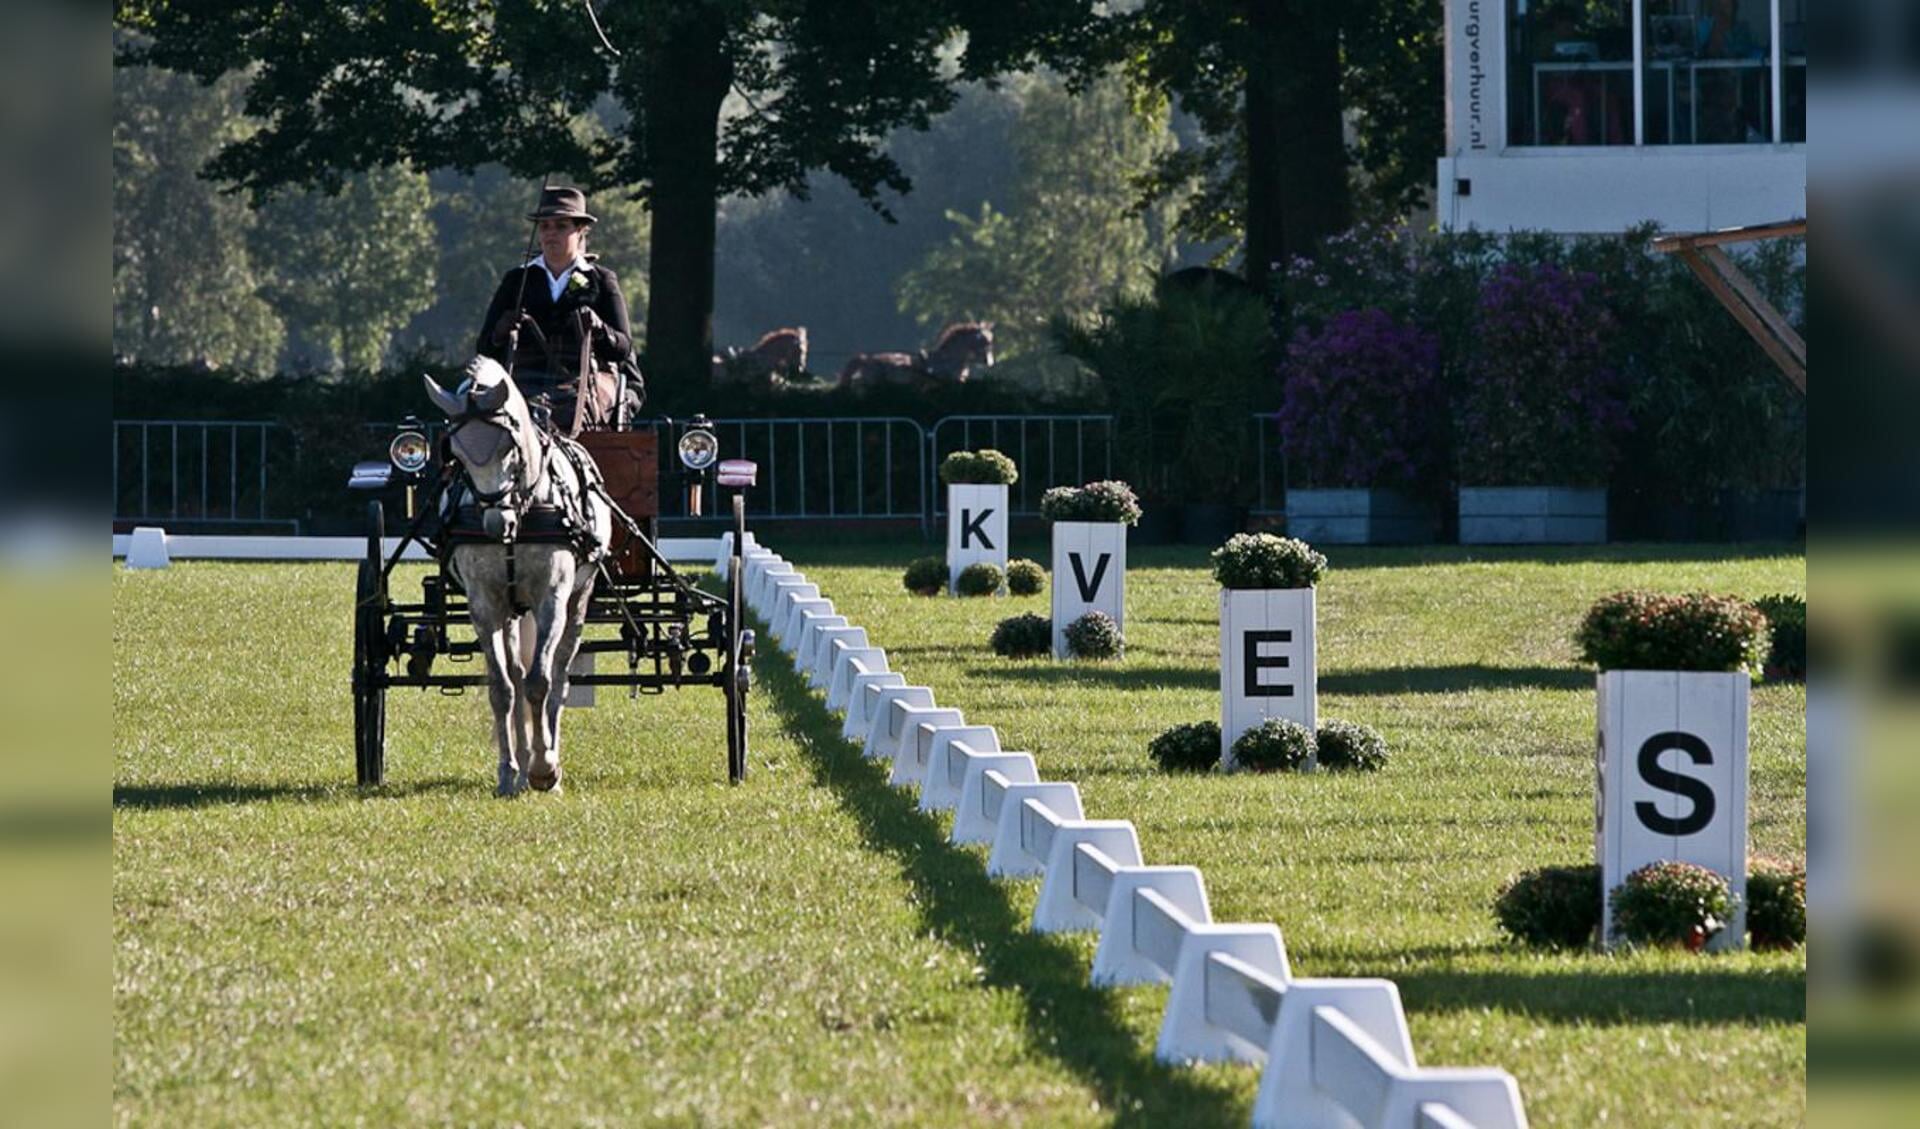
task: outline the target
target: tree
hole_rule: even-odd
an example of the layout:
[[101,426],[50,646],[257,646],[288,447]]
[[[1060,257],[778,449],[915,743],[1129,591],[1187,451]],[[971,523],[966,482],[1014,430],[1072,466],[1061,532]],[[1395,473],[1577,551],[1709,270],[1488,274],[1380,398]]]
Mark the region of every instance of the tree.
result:
[[[710,350],[716,200],[729,193],[806,192],[808,172],[821,167],[843,178],[878,207],[882,191],[905,192],[912,186],[880,144],[896,126],[924,127],[954,100],[954,84],[1028,66],[1065,50],[1092,20],[1092,0],[1040,0],[1016,5],[934,4],[903,0],[638,0],[608,7],[603,23],[620,56],[602,49],[584,13],[570,0],[503,0],[494,6],[428,0],[376,0],[349,6],[330,0],[116,0],[116,20],[148,37],[118,54],[121,63],[151,63],[211,80],[244,67],[252,76],[245,105],[260,128],[223,149],[212,165],[214,175],[260,194],[288,184],[339,191],[349,173],[398,164],[467,171],[495,159],[523,177],[558,172],[594,188],[639,188],[652,207],[648,363],[658,378],[691,380],[706,372]],[[625,112],[616,129],[584,140],[570,130],[571,120],[608,96]],[[722,118],[729,93],[737,93],[743,112]]]
[[1012,137],[1018,177],[1000,211],[990,201],[981,205],[978,218],[950,210],[947,217],[959,229],[896,283],[900,307],[930,329],[960,319],[993,319],[998,351],[1009,358],[1047,342],[1050,316],[1085,317],[1118,294],[1146,292],[1173,248],[1165,221],[1135,210],[1136,183],[1174,143],[1164,106],[1144,116],[1131,113],[1124,82],[1116,76],[1100,80],[1076,96],[1056,78],[1033,76],[1014,84],[1022,105]]
[[399,169],[354,175],[334,195],[318,190],[280,192],[264,202],[253,236],[256,258],[272,260],[275,272],[263,290],[267,299],[318,354],[313,358],[331,369],[367,372],[379,368],[396,333],[432,302],[436,273],[433,225],[427,213],[432,200],[425,175]]
[[[1367,196],[1389,210],[1403,209],[1422,195],[1442,146],[1440,0],[1248,0],[1203,4],[1174,0],[1146,0],[1136,10],[1113,17],[1084,59],[1094,65],[1120,62],[1146,98],[1173,98],[1197,120],[1209,142],[1203,148],[1166,154],[1149,183],[1153,192],[1190,192],[1181,226],[1192,239],[1241,235],[1245,277],[1264,289],[1271,264],[1308,251],[1321,239],[1350,225],[1354,213],[1353,158],[1368,175]],[[1356,147],[1350,155],[1344,137],[1346,108],[1355,109]]]
[[262,373],[271,371],[286,334],[278,316],[257,294],[260,276],[246,242],[255,221],[243,200],[222,194],[197,175],[202,164],[222,145],[244,135],[238,112],[240,81],[233,77],[206,88],[184,77],[149,68],[131,66],[115,72],[112,156],[114,168],[113,349],[118,354],[163,364],[201,363]]

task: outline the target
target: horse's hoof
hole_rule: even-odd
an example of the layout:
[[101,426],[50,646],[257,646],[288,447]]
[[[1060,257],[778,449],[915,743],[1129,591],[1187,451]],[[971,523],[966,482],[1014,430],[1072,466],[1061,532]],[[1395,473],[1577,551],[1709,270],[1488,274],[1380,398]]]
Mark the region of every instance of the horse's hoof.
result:
[[556,767],[550,775],[529,771],[527,778],[527,782],[530,787],[540,792],[559,792],[561,785],[561,771]]
[[500,798],[511,798],[517,796],[526,786],[525,779],[516,774],[512,776],[503,775],[496,787],[496,796]]

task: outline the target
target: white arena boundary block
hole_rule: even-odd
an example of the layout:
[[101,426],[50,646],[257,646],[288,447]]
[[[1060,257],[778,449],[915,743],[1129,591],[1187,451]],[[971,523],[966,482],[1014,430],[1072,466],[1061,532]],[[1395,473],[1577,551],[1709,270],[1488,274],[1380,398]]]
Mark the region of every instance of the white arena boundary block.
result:
[[897,716],[898,736],[894,739],[891,754],[890,785],[896,787],[917,786],[925,777],[927,756],[930,752],[930,737],[923,743],[922,733],[941,726],[958,726],[966,724],[961,710],[949,708],[928,708],[904,706],[897,702],[892,708]]
[[[850,710],[855,678],[860,675],[874,675],[891,673],[885,653],[881,648],[826,640],[822,645],[821,652],[822,661],[831,667],[825,704],[830,711],[846,714]],[[865,631],[860,628],[862,640]]]
[[768,630],[781,649],[791,655],[795,652],[798,641],[794,626],[801,610],[831,614],[833,607],[832,601],[821,597],[817,584],[810,583],[781,589]]
[[785,565],[785,558],[770,550],[762,548],[754,548],[744,555],[742,562],[743,577],[742,575],[743,595],[751,590],[757,582],[761,572],[775,565]]
[[958,801],[965,774],[966,759],[970,754],[1001,751],[997,731],[991,726],[957,724],[937,729],[930,734],[925,773],[921,782],[918,807],[923,813],[952,809]]
[[[1342,1119],[1352,1116],[1331,1095],[1321,1092],[1315,1081],[1313,1014],[1320,1008],[1338,1009],[1379,1047],[1383,1055],[1408,1068],[1414,1064],[1413,1050],[1396,984],[1386,979],[1358,978],[1354,979],[1299,979],[1279,985],[1247,984],[1248,994],[1262,997],[1257,1005],[1267,1018],[1266,1065],[1257,1094],[1253,1122],[1257,1126],[1305,1127],[1347,1123]],[[1234,990],[1230,982],[1219,986],[1223,995]]]
[[743,599],[757,612],[764,606],[761,600],[771,578],[798,575],[798,571],[784,559],[770,554],[767,558],[757,558],[747,563]]
[[864,745],[872,728],[871,712],[876,702],[875,691],[885,688],[905,687],[905,677],[897,672],[883,671],[870,673],[860,673],[853,676],[845,720],[842,731],[843,738]]
[[844,628],[852,626],[843,614],[812,612],[804,615],[800,622],[794,661],[796,670],[804,676],[809,688],[824,690],[830,669],[821,670],[822,631],[832,628]]
[[809,686],[813,685],[814,675],[821,677],[820,686],[827,690],[829,708],[837,710],[844,708],[844,698],[849,686],[844,683],[839,687],[841,702],[834,702],[835,676],[839,673],[842,655],[852,651],[866,670],[873,672],[889,670],[884,652],[873,646],[864,628],[850,623],[837,626],[817,627],[812,668],[809,674]]
[[144,570],[165,569],[171,564],[167,535],[163,527],[141,526],[134,529],[127,545],[125,561],[127,569]]
[[[1112,874],[1121,866],[1138,866],[1143,863],[1136,830],[1130,821],[1106,820],[1066,821],[1054,829],[1046,860],[1046,868],[1031,927],[1041,933],[1098,930],[1111,890]],[[1106,865],[1079,866],[1083,854]]]
[[777,620],[776,612],[782,605],[785,589],[798,588],[805,590],[803,594],[808,596],[817,595],[817,586],[808,581],[803,573],[795,572],[770,572],[764,575],[761,586],[761,594],[758,601],[749,601],[753,611],[770,624]]
[[900,685],[896,686],[868,687],[867,694],[866,716],[868,727],[864,736],[863,758],[873,760],[890,757],[900,732],[896,727],[901,719],[892,706],[897,702],[910,706],[931,707],[935,705],[931,689],[924,686]]
[[[1085,819],[1077,784],[1066,782],[1011,783],[998,786],[994,774],[982,778],[986,809],[995,813],[996,828],[987,866],[989,876],[1009,878],[1033,877],[1043,873],[1053,830],[1060,822]],[[1026,822],[1030,813],[1041,830],[1030,835]]]
[[[1397,1031],[1375,1017],[1361,1017],[1340,1006],[1323,1004],[1291,1009],[1304,1015],[1303,1021],[1290,1016],[1276,1027],[1275,1040],[1304,1033],[1305,1045],[1284,1047],[1283,1054],[1304,1067],[1310,1089],[1285,1093],[1278,1084],[1270,1091],[1264,1074],[1252,1121],[1258,1127],[1345,1125],[1392,1126],[1422,1124],[1465,1124],[1484,1129],[1526,1129],[1527,1121],[1517,1084],[1510,1074],[1496,1069],[1421,1068],[1415,1065],[1401,1016]],[[1316,1106],[1327,1117],[1309,1118],[1300,1115]]]
[[1169,935],[1177,937],[1177,957],[1172,972],[1172,985],[1155,1053],[1160,1062],[1262,1062],[1266,1056],[1265,1038],[1249,1039],[1246,1034],[1215,1020],[1231,1019],[1231,1013],[1208,1013],[1208,967],[1215,955],[1231,957],[1274,981],[1285,983],[1292,976],[1279,926],[1269,923],[1205,923],[1194,920],[1150,890],[1136,898],[1135,930],[1148,940],[1141,946],[1157,963],[1165,956]]
[[[723,582],[728,581],[733,551],[733,532],[727,531],[718,538],[711,565],[719,580]],[[743,556],[759,547],[754,535],[750,530],[745,537],[742,549]]]
[[[1178,953],[1176,946],[1170,963],[1162,965],[1151,952],[1140,946],[1155,935],[1140,929],[1136,912],[1149,892],[1193,922],[1206,923],[1212,920],[1201,872],[1193,866],[1142,866],[1118,868],[1112,875],[1107,903],[1102,916],[1101,938],[1092,965],[1091,984],[1103,987],[1169,982]],[[1096,867],[1100,860],[1087,860]]]
[[954,844],[991,843],[997,831],[1000,798],[1008,785],[1038,782],[1037,765],[1029,752],[1000,752],[996,753],[974,753],[966,758],[960,796],[955,806],[955,821],[948,840]]

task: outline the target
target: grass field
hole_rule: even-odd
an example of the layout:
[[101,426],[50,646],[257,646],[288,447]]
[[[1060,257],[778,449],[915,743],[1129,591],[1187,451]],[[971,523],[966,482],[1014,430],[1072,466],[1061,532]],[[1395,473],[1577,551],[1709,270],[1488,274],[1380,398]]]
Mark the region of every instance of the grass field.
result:
[[[1162,1068],[1150,1056],[1165,989],[1094,990],[1085,985],[1094,939],[1027,932],[1036,884],[988,881],[979,850],[946,846],[944,820],[927,819],[837,735],[838,725],[775,654],[762,659],[753,779],[726,788],[719,695],[693,690],[632,704],[614,693],[566,719],[567,794],[495,801],[484,699],[401,693],[391,699],[388,787],[364,797],[351,786],[347,565],[190,565],[115,578],[115,1116],[120,1123],[247,1124],[416,1120],[541,1124],[818,1121],[1245,1124],[1258,1074],[1249,1067]],[[1803,592],[1804,557],[1718,547],[1537,553],[1339,552],[1320,594],[1321,713],[1382,728],[1396,759],[1380,776],[1166,778],[1150,771],[1144,744],[1164,726],[1217,713],[1215,597],[1200,550],[1137,550],[1131,565],[1127,659],[1106,666],[997,660],[983,645],[994,621],[1046,599],[958,601],[912,598],[898,586],[898,567],[922,549],[775,542],[912,676],[1037,758],[1044,776],[1078,781],[1091,817],[1134,819],[1148,860],[1201,866],[1217,919],[1278,922],[1298,975],[1389,975],[1400,984],[1422,1061],[1504,1066],[1518,1076],[1534,1125],[1799,1124],[1805,1112],[1805,954],[1538,956],[1502,945],[1486,907],[1504,876],[1526,866],[1591,858],[1593,677],[1573,664],[1569,628],[1592,597],[1625,586]],[[1805,840],[1801,687],[1754,690],[1752,820],[1756,850],[1798,856]]]

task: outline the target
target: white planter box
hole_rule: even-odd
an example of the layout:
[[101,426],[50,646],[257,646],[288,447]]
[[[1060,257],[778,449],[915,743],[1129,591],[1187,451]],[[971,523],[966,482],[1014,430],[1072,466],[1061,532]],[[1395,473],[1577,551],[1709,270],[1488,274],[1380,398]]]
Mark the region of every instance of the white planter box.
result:
[[1607,492],[1605,488],[1542,487],[1462,487],[1459,492],[1459,539],[1462,544],[1577,544],[1604,543],[1607,538]]
[[1065,626],[1091,611],[1102,611],[1124,630],[1124,616],[1127,525],[1115,522],[1057,522],[1052,525],[1051,594],[1053,653],[1056,659],[1067,657]]
[[1222,764],[1232,769],[1231,745],[1239,736],[1270,718],[1287,718],[1314,730],[1317,726],[1315,616],[1315,590],[1311,588],[1220,591],[1221,694],[1222,700]]
[[[1740,672],[1604,671],[1597,678],[1598,723],[1596,821],[1596,849],[1602,876],[1603,942],[1613,944],[1611,893],[1632,871],[1655,861],[1674,860],[1705,866],[1726,877],[1737,899],[1744,904],[1747,868],[1749,676]],[[1723,950],[1744,945],[1746,915],[1743,906],[1710,947]]]
[[1007,560],[1008,487],[1004,485],[961,484],[947,486],[948,529],[946,559],[949,573],[948,590],[952,595],[958,574],[969,565],[983,561],[992,562],[1004,570]]

